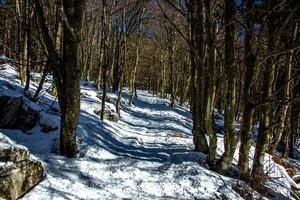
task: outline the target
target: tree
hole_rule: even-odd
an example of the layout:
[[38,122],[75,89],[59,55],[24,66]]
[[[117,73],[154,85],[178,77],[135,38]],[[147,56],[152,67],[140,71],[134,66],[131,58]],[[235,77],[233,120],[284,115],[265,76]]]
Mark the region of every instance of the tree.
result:
[[244,64],[246,69],[245,72],[245,79],[243,89],[243,104],[242,102],[243,109],[242,123],[240,134],[240,140],[241,142],[239,152],[239,160],[238,164],[240,169],[243,174],[247,174],[249,171],[249,155],[250,149],[252,142],[253,129],[254,123],[254,119],[255,103],[254,99],[255,81],[257,77],[256,74],[258,66],[257,65],[255,52],[254,51],[255,35],[253,27],[254,27],[254,15],[255,17],[254,8],[254,2],[250,0],[244,0],[245,8],[244,12],[245,26],[244,53]]
[[189,15],[189,20],[191,28],[190,40],[191,48],[191,56],[190,54],[191,62],[191,66],[192,88],[192,103],[193,125],[193,137],[195,148],[198,151],[206,153],[210,150],[209,149],[205,135],[203,112],[203,107],[204,87],[203,72],[204,60],[202,60],[204,57],[204,2],[201,0],[200,1],[190,0],[188,5]]
[[76,156],[77,151],[76,130],[80,112],[80,87],[81,67],[79,64],[79,59],[78,55],[79,49],[79,44],[82,36],[81,35],[83,15],[85,4],[85,0],[64,0],[61,5],[61,11],[60,15],[63,19],[63,43],[63,50],[60,55],[56,50],[55,43],[51,37],[47,27],[43,8],[39,0],[34,0],[36,10],[39,20],[39,24],[42,31],[42,36],[48,52],[50,65],[53,72],[55,82],[57,89],[61,116],[60,141],[60,153],[65,156],[70,157]]
[[236,81],[235,50],[234,46],[235,36],[235,25],[234,21],[235,15],[235,0],[225,0],[225,34],[225,65],[226,87],[225,114],[224,123],[224,145],[225,151],[222,156],[219,162],[217,167],[217,171],[222,174],[226,174],[230,170],[231,164],[236,147],[237,141],[237,137],[235,129],[235,114],[236,92],[237,88],[236,87]]

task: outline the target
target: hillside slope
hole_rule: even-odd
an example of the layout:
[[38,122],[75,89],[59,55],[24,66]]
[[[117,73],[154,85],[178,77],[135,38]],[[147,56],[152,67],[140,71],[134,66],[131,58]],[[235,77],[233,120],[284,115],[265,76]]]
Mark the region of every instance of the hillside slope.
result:
[[[224,194],[230,199],[242,199],[233,189],[237,182],[235,179],[222,176],[207,169],[205,165],[205,155],[193,151],[193,146],[191,130],[192,126],[191,115],[187,108],[177,106],[173,108],[169,107],[169,101],[149,94],[145,91],[138,91],[138,97],[131,108],[127,106],[128,96],[128,90],[123,91],[121,118],[117,122],[105,121],[101,122],[95,111],[99,111],[101,100],[97,97],[100,93],[95,88],[93,83],[81,82],[81,107],[80,120],[77,132],[79,148],[78,158],[74,159],[66,158],[56,154],[59,142],[59,130],[43,133],[39,124],[25,134],[18,130],[0,129],[0,136],[4,135],[29,148],[32,154],[45,163],[47,176],[43,181],[22,198],[25,199],[219,199]],[[265,159],[269,163],[270,175],[275,178],[269,180],[269,186],[276,191],[275,199],[289,199],[289,191],[293,181],[289,179],[285,170],[277,164],[276,165],[269,156]],[[42,118],[46,123],[59,126],[59,114],[54,108],[48,112],[50,106],[59,108],[55,98],[48,93],[51,85],[51,77],[48,77],[49,81],[44,86],[44,90],[38,103],[29,103],[32,107],[39,111]],[[0,95],[23,96],[23,91],[17,79],[17,73],[11,65],[2,65],[0,72]],[[107,109],[114,111],[115,94],[108,93],[112,102],[107,103]],[[30,90],[34,91],[38,83],[32,82]],[[222,115],[215,122],[222,127]],[[222,135],[219,134],[218,147],[222,146]],[[220,156],[223,150],[221,147],[217,152]],[[35,74],[36,78],[41,75]]]

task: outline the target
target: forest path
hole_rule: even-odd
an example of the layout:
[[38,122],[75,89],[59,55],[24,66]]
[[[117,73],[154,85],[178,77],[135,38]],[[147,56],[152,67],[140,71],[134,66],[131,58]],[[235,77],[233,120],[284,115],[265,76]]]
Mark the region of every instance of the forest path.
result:
[[[81,105],[80,118],[77,131],[78,147],[78,158],[67,158],[57,154],[57,149],[59,145],[60,131],[56,130],[49,133],[43,133],[39,124],[25,134],[18,130],[0,129],[0,136],[9,137],[17,143],[28,147],[34,157],[42,161],[46,168],[46,178],[21,199],[33,200],[64,199],[100,200],[105,199],[219,199],[222,193],[227,195],[229,199],[241,199],[233,189],[237,180],[222,176],[204,167],[205,155],[193,151],[193,143],[191,131],[192,127],[191,114],[188,109],[178,106],[171,108],[169,100],[159,98],[145,91],[138,91],[138,98],[134,100],[134,106],[128,107],[129,92],[125,89],[122,99],[121,117],[118,122],[101,121],[94,111],[98,111],[102,101],[98,98],[100,91],[95,90],[95,84],[81,81]],[[44,85],[44,90],[38,103],[29,103],[33,108],[43,113],[44,119],[48,124],[60,125],[59,111],[46,113],[52,103],[58,109],[58,103],[53,101],[57,99],[48,93],[51,86],[51,75]],[[17,71],[13,66],[7,65],[4,70],[0,70],[0,91],[1,95],[22,96],[24,89],[20,84]],[[289,190],[288,181],[277,167],[273,173],[274,177],[284,176],[280,179],[276,178],[278,191],[288,197]],[[106,109],[115,110],[116,94],[109,93],[111,101],[106,104]],[[223,116],[215,116],[216,123],[222,130],[223,122]],[[31,92],[35,91],[38,84],[32,80],[30,87]],[[222,135],[218,138],[219,145],[222,149],[223,143]],[[218,148],[218,157],[222,154],[223,150]],[[40,73],[34,75],[40,78]]]
[[[105,149],[111,153],[120,156],[124,156],[140,160],[163,162],[169,162],[176,163],[191,160],[187,154],[192,150],[191,123],[192,123],[190,114],[186,109],[178,107],[174,108],[169,107],[168,101],[157,97],[153,97],[142,90],[139,94],[138,99],[135,99],[133,107],[122,106],[122,110],[121,117],[117,123],[106,121],[100,123],[98,116],[90,115],[90,112],[82,110],[81,115],[80,126],[81,132],[86,133],[82,139],[90,140],[90,136],[95,139],[85,144],[89,145],[100,145],[100,149]],[[128,95],[125,91],[123,102],[126,103]],[[83,100],[83,104],[87,103],[91,106],[89,101]]]
[[[33,189],[24,199],[49,199],[49,195],[53,199],[121,199],[125,198],[132,199],[192,199],[197,198],[214,199],[219,187],[225,184],[219,179],[219,175],[214,174],[199,165],[197,161],[206,159],[202,155],[193,151],[191,128],[192,124],[191,115],[186,108],[180,107],[170,108],[168,100],[152,96],[145,91],[138,91],[138,98],[134,100],[134,104],[131,108],[127,106],[128,96],[128,90],[124,91],[121,117],[118,122],[100,121],[98,116],[93,111],[100,108],[100,100],[96,97],[98,93],[93,87],[85,86],[80,90],[84,96],[81,101],[81,110],[80,121],[78,126],[79,152],[77,159],[70,159],[54,154],[36,154],[47,164],[47,178]],[[112,102],[107,104],[107,109],[114,110],[116,95],[109,93]]]

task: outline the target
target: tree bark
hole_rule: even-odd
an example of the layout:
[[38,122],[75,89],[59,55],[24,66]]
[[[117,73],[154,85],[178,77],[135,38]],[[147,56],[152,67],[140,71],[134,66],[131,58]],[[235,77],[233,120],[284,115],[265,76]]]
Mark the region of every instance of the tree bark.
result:
[[227,90],[225,104],[224,132],[224,147],[225,151],[222,156],[219,162],[217,167],[217,171],[222,174],[228,173],[231,167],[231,164],[236,147],[237,141],[237,137],[235,129],[235,114],[236,92],[236,85],[235,52],[234,42],[235,38],[235,26],[234,22],[235,14],[235,0],[225,0],[225,64],[226,88]]
[[[266,62],[266,67],[264,73],[264,77],[263,90],[262,101],[264,104],[262,105],[260,113],[261,113],[259,126],[259,130],[257,138],[256,147],[254,156],[252,174],[259,176],[263,174],[264,158],[266,152],[272,136],[271,126],[272,118],[272,105],[268,102],[271,100],[272,96],[273,87],[273,83],[275,79],[275,68],[274,57],[269,57]],[[272,12],[267,18],[268,34],[268,45],[267,50],[269,54],[273,54],[275,42],[274,38],[274,34],[275,29],[273,21],[274,19]],[[269,0],[266,2],[268,10],[272,10],[275,2]]]
[[138,40],[137,42],[136,53],[135,62],[131,77],[130,82],[130,93],[129,102],[129,106],[132,106],[134,93],[135,89],[136,82],[135,84],[136,78],[137,68],[139,63],[140,55],[140,51],[141,46],[142,38],[143,25],[142,20],[145,10],[144,8],[143,11],[143,12],[140,17],[139,32]]
[[254,120],[254,115],[255,105],[253,97],[254,93],[255,77],[255,73],[257,69],[256,59],[253,48],[254,42],[254,32],[253,28],[254,24],[254,13],[253,15],[254,4],[252,0],[245,0],[246,9],[245,10],[246,15],[245,18],[246,27],[245,34],[245,44],[244,55],[245,59],[244,64],[246,69],[245,72],[245,79],[243,89],[244,96],[242,105],[243,113],[242,124],[240,134],[240,140],[241,142],[239,152],[239,158],[238,165],[240,169],[243,174],[247,174],[249,171],[249,154],[252,141],[253,130]]
[[64,70],[61,75],[63,82],[63,87],[58,87],[58,92],[59,102],[61,110],[61,124],[60,147],[60,153],[65,156],[70,157],[74,157],[77,153],[76,130],[79,118],[80,110],[80,84],[81,70],[82,68],[79,64],[79,43],[81,35],[83,17],[83,13],[85,8],[85,0],[64,0],[63,3],[64,11],[67,19],[64,19],[63,34],[63,68]]
[[215,21],[211,22],[212,17],[211,12],[211,5],[209,0],[205,0],[206,15],[205,20],[206,18],[206,27],[208,47],[208,59],[206,71],[207,77],[206,90],[207,88],[207,96],[205,104],[206,105],[205,112],[205,128],[209,137],[209,152],[207,158],[207,162],[210,167],[214,168],[215,162],[216,153],[217,145],[217,136],[213,129],[213,125],[214,107],[216,92],[216,52],[215,45],[217,34],[217,24]]
[[201,78],[203,70],[203,63],[204,51],[204,26],[203,28],[204,23],[203,21],[204,9],[203,0],[198,1],[194,0],[191,0],[188,5],[189,13],[189,20],[191,28],[190,37],[190,43],[191,47],[190,51],[191,55],[191,66],[192,88],[192,105],[193,127],[193,141],[195,146],[195,150],[205,153],[208,153],[209,150],[206,137],[205,136],[205,131],[203,131],[204,127],[203,114],[203,91],[204,85],[202,78]]

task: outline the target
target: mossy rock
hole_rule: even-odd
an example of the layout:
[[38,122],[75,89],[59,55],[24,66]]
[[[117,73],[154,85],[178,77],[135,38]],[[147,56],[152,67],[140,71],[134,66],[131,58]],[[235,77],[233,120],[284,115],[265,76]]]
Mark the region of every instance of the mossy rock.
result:
[[30,189],[42,180],[44,171],[42,163],[39,161],[27,160],[23,160],[25,161],[20,161],[16,163],[14,163],[14,167],[10,169],[10,171],[0,176],[0,198],[6,199],[9,200],[13,200],[17,199],[23,195]]

